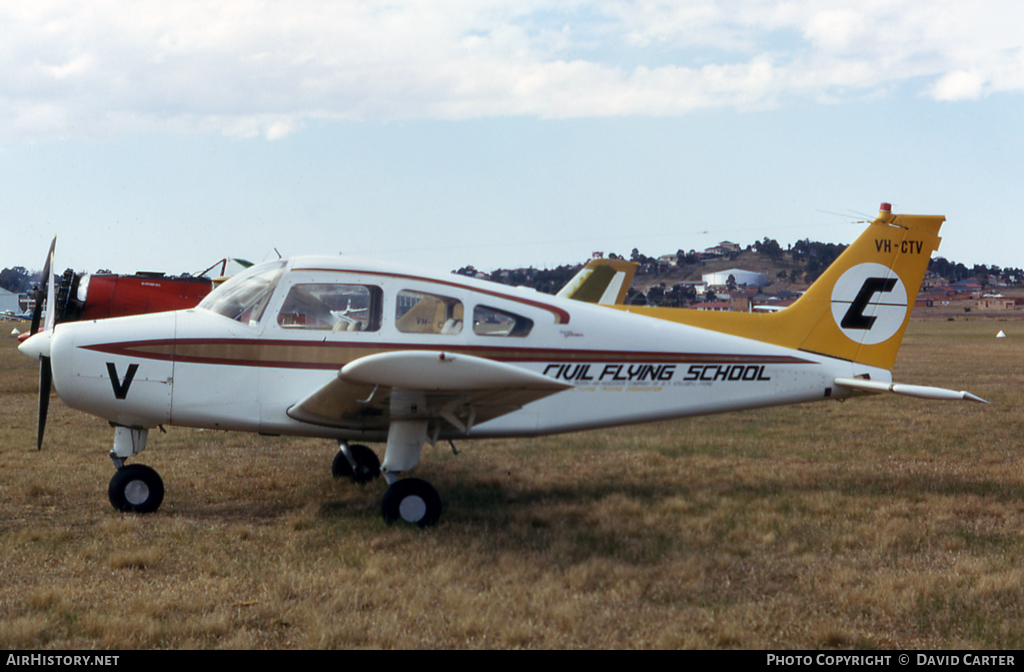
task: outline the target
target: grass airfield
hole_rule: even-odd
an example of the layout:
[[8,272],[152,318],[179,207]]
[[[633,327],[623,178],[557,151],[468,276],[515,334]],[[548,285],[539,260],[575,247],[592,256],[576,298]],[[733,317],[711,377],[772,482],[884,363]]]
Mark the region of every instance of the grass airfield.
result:
[[150,432],[148,450],[135,460],[158,469],[167,487],[162,510],[147,517],[116,513],[107,500],[112,429],[101,420],[68,409],[54,396],[42,453],[35,448],[37,365],[17,352],[10,324],[0,322],[0,648],[697,648],[912,648],[1021,649],[1024,643],[1024,466],[1021,374],[1024,370],[1024,320],[912,321],[893,374],[897,381],[970,390],[993,404],[933,402],[890,395],[739,413],[528,440],[461,442],[458,457],[445,446],[427,448],[415,474],[434,483],[446,504],[440,525],[430,530],[385,525],[378,510],[384,482],[361,486],[332,480],[329,466],[337,447],[332,442],[176,428]]

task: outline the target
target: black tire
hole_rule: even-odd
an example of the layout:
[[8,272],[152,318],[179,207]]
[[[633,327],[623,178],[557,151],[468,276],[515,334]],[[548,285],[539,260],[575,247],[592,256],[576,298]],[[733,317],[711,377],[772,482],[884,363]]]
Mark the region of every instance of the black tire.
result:
[[162,480],[155,470],[145,465],[133,464],[124,467],[116,471],[110,482],[108,489],[108,496],[114,508],[123,512],[146,513],[156,512],[162,502],[164,495],[164,488]]
[[334,459],[332,466],[332,473],[335,478],[346,478],[358,483],[366,483],[380,476],[381,471],[379,458],[371,449],[364,445],[356,444],[347,447],[357,465],[354,473],[351,465],[343,452],[339,451]]
[[382,507],[383,516],[388,525],[400,520],[421,527],[430,527],[437,523],[441,514],[441,500],[436,490],[428,483],[420,479],[409,478],[397,481],[389,487],[383,498]]

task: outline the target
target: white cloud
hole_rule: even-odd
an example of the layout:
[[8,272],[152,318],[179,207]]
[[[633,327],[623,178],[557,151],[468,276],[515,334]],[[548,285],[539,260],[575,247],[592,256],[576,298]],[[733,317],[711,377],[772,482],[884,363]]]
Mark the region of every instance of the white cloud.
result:
[[88,3],[36,0],[31,3],[6,3],[0,16],[0,139],[81,133],[116,133],[138,128],[215,129],[230,135],[281,138],[301,127],[305,119],[461,118],[518,115],[557,117],[628,115],[677,115],[708,107],[756,108],[777,105],[795,97],[839,101],[908,86],[941,101],[972,99],[995,92],[1024,90],[1024,7],[997,1],[851,0],[575,0],[555,4],[521,0],[415,0],[372,3],[318,0],[171,0],[164,2],[97,0]]
[[813,13],[805,23],[804,34],[812,45],[827,53],[843,53],[856,52],[864,48],[866,44],[872,42],[866,16],[858,9],[839,8]]
[[947,74],[940,78],[931,89],[931,95],[938,100],[950,101],[978,99],[981,95],[985,80],[983,75],[977,70],[968,71],[958,70]]

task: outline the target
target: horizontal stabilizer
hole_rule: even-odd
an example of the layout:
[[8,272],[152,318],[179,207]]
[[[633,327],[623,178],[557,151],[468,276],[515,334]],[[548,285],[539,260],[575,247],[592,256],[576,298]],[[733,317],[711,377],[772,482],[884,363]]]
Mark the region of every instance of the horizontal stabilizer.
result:
[[966,391],[957,391],[935,387],[904,384],[879,382],[862,379],[842,378],[835,378],[834,383],[839,386],[871,393],[882,393],[887,392],[909,396],[935,400],[968,400],[987,404],[987,401]]

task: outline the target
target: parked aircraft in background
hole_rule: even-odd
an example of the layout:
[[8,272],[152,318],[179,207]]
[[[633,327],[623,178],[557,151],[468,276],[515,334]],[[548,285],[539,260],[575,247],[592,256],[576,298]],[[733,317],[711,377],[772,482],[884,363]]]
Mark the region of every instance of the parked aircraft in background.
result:
[[597,258],[590,261],[555,295],[560,298],[570,298],[586,302],[604,305],[612,305],[624,303],[639,263],[618,259]]
[[[163,501],[163,482],[153,468],[127,462],[145,449],[149,429],[165,424],[334,439],[340,444],[332,473],[363,482],[383,474],[389,485],[381,503],[385,520],[435,524],[442,511],[440,494],[424,480],[400,477],[418,464],[423,444],[456,439],[523,437],[818,400],[837,399],[884,391],[933,399],[983,400],[967,392],[892,383],[890,372],[943,217],[894,215],[884,205],[878,217],[796,304],[778,313],[691,323],[677,313],[603,305],[465,278],[339,256],[295,257],[254,265],[216,289],[194,309],[89,322],[48,325],[19,347],[51,371],[58,393],[67,405],[106,419],[115,427],[112,457],[116,470],[107,490],[112,505],[123,511],[154,512]],[[586,288],[611,303],[615,273]],[[385,442],[382,464],[373,450],[357,442]],[[46,415],[41,405],[39,443]]]
[[[199,274],[172,276],[155,272],[138,272],[132,275],[105,272],[77,273],[69,268],[59,276],[51,275],[49,267],[56,241],[55,237],[45,264],[43,279],[36,291],[33,309],[20,317],[34,321],[34,327],[24,338],[37,330],[49,283],[54,282],[54,301],[45,307],[54,306],[56,323],[83,320],[92,320],[195,307],[213,288],[218,281],[223,282],[227,263],[232,262],[243,268],[252,266],[251,262],[238,259],[223,259]],[[221,277],[212,278],[206,274],[221,266]]]
[[28,312],[24,313],[16,313],[9,311],[0,311],[0,319],[15,321],[30,321],[32,318],[32,313]]

